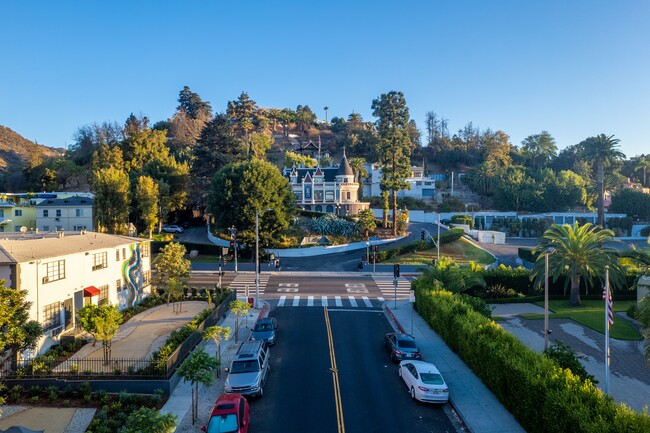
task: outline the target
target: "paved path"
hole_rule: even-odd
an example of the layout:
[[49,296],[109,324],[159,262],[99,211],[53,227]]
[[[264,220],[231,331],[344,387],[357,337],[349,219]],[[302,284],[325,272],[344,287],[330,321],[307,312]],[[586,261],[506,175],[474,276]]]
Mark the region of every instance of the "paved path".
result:
[[[650,405],[650,369],[643,354],[643,342],[610,339],[610,394],[615,400],[626,404],[635,410],[642,411],[644,407]],[[549,327],[552,331],[549,342],[561,340],[575,350],[580,360],[589,374],[593,375],[599,382],[597,386],[603,390],[605,379],[605,336],[570,319],[553,319],[552,312],[549,318]],[[501,316],[508,319],[497,322],[505,329],[511,333],[532,349],[541,352],[544,344],[543,332],[544,324],[543,320],[526,320],[517,315],[527,313],[543,313],[543,308],[532,304],[498,304],[493,312],[493,316]],[[625,313],[618,313],[614,320],[627,320]]]

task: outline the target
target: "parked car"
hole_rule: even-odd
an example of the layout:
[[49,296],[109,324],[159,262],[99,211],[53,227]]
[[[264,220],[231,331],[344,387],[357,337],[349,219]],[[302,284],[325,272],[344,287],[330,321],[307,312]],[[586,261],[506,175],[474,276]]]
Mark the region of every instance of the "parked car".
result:
[[385,335],[385,345],[386,349],[390,355],[391,360],[395,361],[407,359],[421,359],[421,354],[415,342],[415,338],[410,335],[401,333],[389,333]]
[[185,230],[180,226],[176,225],[166,225],[162,227],[162,232],[171,233],[181,233]]
[[269,361],[269,349],[264,341],[247,341],[241,345],[231,364],[230,368],[225,369],[228,374],[224,386],[225,393],[237,393],[246,396],[263,396],[263,388],[266,382],[270,368]]
[[424,402],[446,403],[449,398],[449,389],[441,374],[434,364],[429,363],[422,361],[402,361],[399,366],[398,373],[408,387],[411,398]]
[[201,430],[210,433],[247,433],[250,420],[249,415],[250,410],[248,401],[240,394],[223,394],[216,402],[213,408],[207,425],[201,427]]
[[253,328],[250,340],[260,340],[264,341],[269,345],[274,345],[276,341],[277,333],[277,320],[274,318],[265,318],[257,321]]

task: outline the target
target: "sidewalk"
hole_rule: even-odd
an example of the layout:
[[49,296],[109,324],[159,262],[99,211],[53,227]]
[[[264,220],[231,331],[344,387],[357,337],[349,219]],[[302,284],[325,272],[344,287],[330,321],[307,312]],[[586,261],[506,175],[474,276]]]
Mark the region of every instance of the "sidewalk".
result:
[[[201,385],[199,387],[198,419],[193,426],[190,408],[192,399],[191,393],[192,385],[188,382],[180,380],[169,399],[159,412],[163,414],[170,413],[175,414],[177,426],[174,432],[201,432],[200,428],[207,423],[210,414],[215,402],[223,393],[223,387],[227,374],[223,371],[223,367],[228,367],[241,343],[248,340],[252,327],[258,318],[268,314],[270,305],[266,304],[260,309],[251,309],[248,316],[240,318],[238,342],[235,344],[235,316],[229,313],[218,325],[231,328],[231,339],[221,342],[222,370],[221,376],[214,381],[212,385],[208,387]],[[216,356],[217,346],[213,339],[199,343],[210,356]]]
[[444,342],[413,309],[413,304],[407,301],[397,301],[397,308],[393,308],[393,302],[386,302],[384,306],[389,318],[393,319],[395,327],[402,332],[411,333],[416,339],[424,360],[434,363],[442,373],[450,389],[450,402],[472,433],[513,433],[526,432],[486,386]]

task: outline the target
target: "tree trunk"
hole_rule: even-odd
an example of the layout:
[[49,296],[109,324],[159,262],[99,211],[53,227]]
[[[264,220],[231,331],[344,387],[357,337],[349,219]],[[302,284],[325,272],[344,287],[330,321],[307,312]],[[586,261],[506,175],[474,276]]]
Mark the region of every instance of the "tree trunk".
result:
[[576,276],[572,276],[571,279],[570,300],[570,304],[573,308],[581,305],[580,294],[580,276],[578,275]]
[[598,224],[603,228],[605,228],[604,213],[604,163],[600,158],[597,162],[597,178],[598,200]]
[[387,228],[388,226],[388,192],[386,191],[382,191],[383,216],[382,219],[383,228]]
[[392,212],[393,210],[392,219],[392,223],[393,225],[392,230],[393,238],[397,236],[397,201],[396,193],[393,189],[391,192],[392,196]]

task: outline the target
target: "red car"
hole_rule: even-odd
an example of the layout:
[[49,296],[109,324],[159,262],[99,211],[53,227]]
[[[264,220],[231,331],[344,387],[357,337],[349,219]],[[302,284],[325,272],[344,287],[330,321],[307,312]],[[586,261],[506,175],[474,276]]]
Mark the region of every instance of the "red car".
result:
[[201,427],[201,430],[210,433],[247,433],[250,420],[249,417],[249,405],[246,399],[241,394],[223,394],[216,402],[211,414],[209,422],[206,426]]

